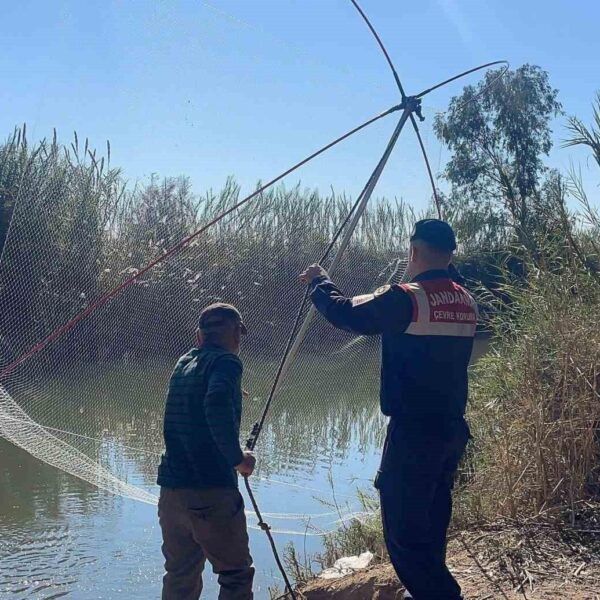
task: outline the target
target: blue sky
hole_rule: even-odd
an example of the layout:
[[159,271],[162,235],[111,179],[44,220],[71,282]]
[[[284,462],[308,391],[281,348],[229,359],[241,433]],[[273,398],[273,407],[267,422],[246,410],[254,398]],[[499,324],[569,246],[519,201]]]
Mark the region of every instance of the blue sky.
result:
[[[266,180],[346,130],[397,102],[396,88],[377,47],[348,0],[183,0],[175,1],[71,0],[35,1],[3,2],[0,65],[4,83],[0,88],[0,135],[5,138],[16,124],[27,122],[30,138],[50,137],[55,126],[62,140],[68,140],[74,130],[100,148],[110,139],[113,164],[122,166],[127,178],[134,181],[151,175],[190,175],[195,191],[220,187],[227,175],[234,174],[247,191],[260,179]],[[387,45],[409,94],[479,63],[506,58],[514,68],[528,61],[548,70],[566,111],[590,122],[593,95],[600,87],[600,35],[600,2],[546,0],[426,0],[418,2],[363,0],[362,4]],[[286,180],[356,194],[374,166],[395,124],[390,116]],[[431,195],[413,133],[406,129],[376,192],[381,195],[402,197],[421,209]],[[427,97],[423,132],[435,171],[442,168],[447,154],[432,134],[433,113],[446,107],[448,99],[463,87],[455,84]],[[549,162],[565,170],[573,160],[583,168],[589,189],[598,197],[598,173],[587,169],[586,153],[556,147]],[[556,141],[564,137],[563,118],[554,123]]]

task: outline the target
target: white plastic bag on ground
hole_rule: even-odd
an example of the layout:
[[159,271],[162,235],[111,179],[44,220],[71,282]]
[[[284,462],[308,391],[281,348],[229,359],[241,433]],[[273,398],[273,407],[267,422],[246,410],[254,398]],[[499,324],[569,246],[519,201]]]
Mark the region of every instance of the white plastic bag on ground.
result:
[[367,551],[358,556],[344,557],[337,560],[332,567],[325,569],[319,576],[320,578],[327,579],[339,578],[365,568],[372,562],[374,556],[371,552]]

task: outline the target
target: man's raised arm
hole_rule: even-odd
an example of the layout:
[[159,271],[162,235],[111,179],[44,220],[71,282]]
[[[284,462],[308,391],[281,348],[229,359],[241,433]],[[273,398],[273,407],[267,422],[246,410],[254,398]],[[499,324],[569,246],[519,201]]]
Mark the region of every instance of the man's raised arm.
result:
[[326,271],[318,265],[312,265],[300,276],[303,281],[311,286],[311,300],[319,312],[335,327],[363,335],[376,335],[388,331],[404,332],[410,321],[412,314],[412,304],[410,299],[404,291],[396,286],[384,286],[373,293],[347,298],[335,285],[330,279]]

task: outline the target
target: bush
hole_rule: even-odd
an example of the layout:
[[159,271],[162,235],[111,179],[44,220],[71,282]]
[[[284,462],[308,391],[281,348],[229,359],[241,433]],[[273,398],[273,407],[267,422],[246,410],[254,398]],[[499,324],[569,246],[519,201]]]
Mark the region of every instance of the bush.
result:
[[472,384],[469,416],[475,439],[469,462],[471,473],[463,494],[461,511],[471,517],[493,519],[498,517],[527,518],[567,506],[575,510],[580,503],[598,496],[600,488],[600,314],[597,309],[600,304],[600,287],[595,277],[585,272],[562,271],[553,273],[532,268],[525,283],[507,284],[503,289],[511,298],[511,309],[497,312],[492,321],[495,338],[491,352],[476,365]]

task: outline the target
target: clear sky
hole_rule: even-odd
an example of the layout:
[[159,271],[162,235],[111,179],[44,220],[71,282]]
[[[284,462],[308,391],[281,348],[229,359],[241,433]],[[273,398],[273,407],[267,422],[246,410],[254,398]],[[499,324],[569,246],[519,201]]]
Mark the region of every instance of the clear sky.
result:
[[[30,138],[50,137],[55,126],[62,141],[70,139],[74,129],[98,148],[111,141],[113,165],[121,165],[128,180],[141,179],[151,174],[191,176],[195,191],[220,187],[226,176],[233,173],[248,191],[258,179],[268,179],[334,137],[399,101],[394,83],[380,52],[348,0],[101,0],[49,0],[12,2],[2,1],[2,37],[0,43],[0,135],[6,138],[15,125],[27,122]],[[592,98],[600,86],[600,2],[593,0],[425,0],[418,1],[362,0],[363,6],[386,43],[409,94],[467,68],[496,59],[508,59],[515,68],[528,61],[548,70],[566,111],[590,122]],[[286,180],[356,194],[374,166],[395,124],[390,116]],[[431,194],[413,134],[407,127],[381,181],[377,194],[402,197],[421,208]],[[449,98],[463,87],[455,84],[427,97],[423,132],[435,171],[442,168],[446,155],[431,131],[434,111],[445,109]],[[586,169],[585,153],[555,148],[551,164],[567,169],[571,159]],[[585,174],[591,190],[598,198],[598,172]],[[564,137],[563,118],[553,124],[557,142]]]

